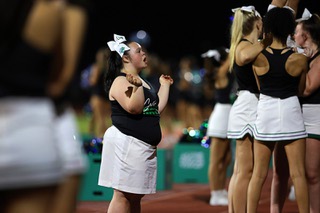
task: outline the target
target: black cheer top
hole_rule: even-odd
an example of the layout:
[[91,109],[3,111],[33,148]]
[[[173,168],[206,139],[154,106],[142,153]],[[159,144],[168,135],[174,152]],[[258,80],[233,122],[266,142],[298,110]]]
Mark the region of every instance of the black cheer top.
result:
[[285,65],[288,58],[294,52],[291,50],[286,51],[288,52],[282,53],[283,49],[274,49],[269,47],[274,52],[272,53],[267,52],[269,51],[263,50],[262,53],[267,59],[269,63],[269,70],[267,73],[258,76],[260,83],[260,91],[261,93],[269,96],[276,97],[283,99],[293,96],[297,96],[300,79],[300,76],[295,77],[290,75],[285,69]]
[[[306,97],[301,98],[303,104],[320,104],[320,88],[317,89],[310,95]],[[320,54],[319,50],[313,57],[309,59],[308,63],[310,66],[310,64],[316,57],[320,55]]]
[[[252,67],[253,63],[251,62],[245,65],[241,66],[237,65],[239,64],[234,63],[232,69],[235,74],[237,85],[238,83],[238,91],[245,90],[247,90],[251,92],[252,93],[257,94],[260,92],[259,91],[254,74],[253,68]],[[246,39],[241,39],[241,41],[246,41],[251,42]]]
[[[162,134],[160,124],[160,117],[158,109],[159,99],[157,93],[150,83],[146,81],[150,87],[150,89],[143,87],[145,97],[144,108],[142,114],[131,114],[124,110],[119,103],[115,100],[111,101],[111,114],[112,124],[120,130],[124,134],[132,136],[149,144],[155,146],[159,144],[162,138]],[[123,77],[125,74],[120,73]]]
[[1,68],[0,77],[0,97],[9,96],[30,96],[37,97],[46,96],[46,89],[48,81],[52,57],[52,53],[47,53],[36,48],[26,42],[22,38],[8,51],[0,50],[0,64]]

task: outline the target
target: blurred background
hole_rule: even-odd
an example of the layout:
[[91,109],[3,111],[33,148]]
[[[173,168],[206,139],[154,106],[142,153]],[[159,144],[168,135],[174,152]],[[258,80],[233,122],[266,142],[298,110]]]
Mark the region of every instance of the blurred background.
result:
[[[162,59],[170,63],[174,70],[180,58],[187,55],[193,55],[199,62],[201,53],[219,46],[229,46],[229,30],[232,13],[230,9],[247,5],[254,5],[259,12],[263,15],[271,1],[267,0],[226,0],[217,2],[213,2],[201,0],[193,1],[189,3],[185,2],[159,1],[130,1],[124,2],[118,1],[90,0],[88,5],[89,19],[89,25],[87,30],[87,34],[78,70],[78,79],[80,76],[80,72],[95,60],[95,55],[98,49],[106,45],[108,41],[112,40],[114,33],[126,36],[130,40],[135,39],[141,44],[145,46],[150,53],[154,53]],[[299,6],[299,11],[297,17],[301,17],[304,7],[308,8],[310,12],[320,13],[320,1],[314,0],[301,0]],[[82,103],[84,100],[77,87],[74,91],[74,101]],[[80,86],[76,82],[75,87]]]
[[[96,121],[92,119],[94,103],[90,103],[91,95],[89,81],[92,65],[100,63],[96,53],[107,47],[107,42],[113,39],[113,34],[124,35],[127,39],[136,41],[142,45],[148,53],[148,67],[141,75],[157,87],[159,75],[163,73],[172,75],[174,83],[170,90],[169,102],[163,115],[161,121],[163,125],[164,143],[159,144],[172,147],[177,141],[186,140],[186,135],[191,141],[189,129],[202,129],[204,123],[209,117],[214,105],[214,93],[211,82],[205,80],[206,71],[204,67],[204,61],[201,54],[211,49],[222,47],[229,48],[230,30],[233,15],[231,9],[243,6],[253,5],[262,15],[266,13],[270,0],[226,0],[219,2],[210,2],[202,0],[198,0],[190,3],[186,2],[158,1],[129,1],[125,2],[98,0],[82,0],[87,3],[88,25],[80,60],[71,90],[74,105],[78,112],[82,133],[97,136],[91,129]],[[297,17],[301,17],[305,7],[312,13],[320,13],[320,0],[300,0]],[[110,104],[103,101],[97,108],[102,125],[101,129],[105,129],[110,125],[110,109],[105,108]],[[99,135],[103,134],[104,130]]]
[[[208,1],[200,0],[188,2],[156,1],[118,1],[90,0],[88,5],[89,23],[79,65],[72,89],[73,102],[78,112],[77,116],[86,151],[90,161],[90,169],[87,173],[80,196],[80,200],[103,200],[111,198],[112,193],[106,189],[96,186],[100,156],[102,145],[101,138],[106,128],[111,125],[109,104],[102,100],[102,104],[96,105],[99,122],[94,115],[94,101],[90,103],[91,95],[88,83],[91,65],[98,62],[97,53],[102,49],[107,47],[107,42],[113,39],[113,34],[123,35],[129,40],[134,40],[141,44],[148,51],[148,68],[141,73],[145,79],[157,86],[159,75],[164,73],[173,76],[174,82],[170,89],[169,102],[165,110],[161,115],[162,140],[158,147],[159,163],[159,190],[171,188],[171,183],[187,183],[191,182],[208,183],[207,171],[209,158],[208,137],[206,137],[207,121],[215,105],[212,79],[206,79],[206,70],[204,66],[204,60],[200,55],[211,49],[216,49],[220,47],[229,47],[229,31],[233,15],[231,9],[243,6],[253,5],[264,16],[271,0],[238,0]],[[311,12],[320,14],[320,0],[300,0],[297,17],[300,18],[305,7]],[[228,177],[232,174],[233,163],[228,166]],[[235,141],[232,141],[232,163],[234,158]],[[92,191],[104,192],[98,195],[92,195]],[[101,122],[99,133],[94,129]]]

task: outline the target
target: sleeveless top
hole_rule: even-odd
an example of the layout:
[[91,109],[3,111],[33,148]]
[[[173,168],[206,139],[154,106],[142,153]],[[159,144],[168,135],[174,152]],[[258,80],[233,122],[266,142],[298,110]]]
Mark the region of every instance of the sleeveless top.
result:
[[[159,98],[157,92],[154,88],[149,82],[146,81],[150,87],[150,89],[143,87],[145,98],[144,106],[142,114],[131,114],[124,110],[119,103],[115,100],[111,101],[111,114],[112,124],[116,127],[123,133],[127,135],[132,136],[149,144],[155,146],[159,144],[162,138],[162,134],[160,126],[160,115],[158,110]],[[125,76],[125,74],[121,72],[120,76]]]
[[[320,88],[319,88],[316,90],[310,95],[306,97],[301,98],[303,104],[320,104]],[[309,62],[309,66],[310,64],[316,57],[320,55],[320,54],[319,50],[313,57],[309,59],[308,64]]]
[[0,66],[2,70],[0,73],[0,97],[9,96],[47,96],[45,95],[47,83],[49,76],[49,70],[51,59],[51,55],[43,52],[31,46],[22,40],[20,40],[10,54],[6,56],[0,55]]
[[46,89],[51,65],[52,53],[45,52],[33,46],[24,40],[21,36],[25,22],[34,2],[32,1],[21,1],[21,5],[27,3],[27,7],[18,7],[15,15],[11,32],[6,32],[8,33],[6,38],[9,38],[8,42],[4,45],[0,45],[0,65],[1,69],[0,74],[0,97],[13,96],[24,96],[39,97],[46,96]]
[[[259,90],[257,84],[252,67],[252,62],[249,63],[243,66],[240,66],[235,63],[234,62],[233,67],[232,69],[235,74],[236,79],[238,86],[238,91],[243,90],[247,90],[251,92],[252,93],[258,94],[259,92]],[[246,41],[250,42],[246,39],[241,39],[241,41]]]
[[234,79],[234,75],[232,73],[228,72],[227,76],[228,80],[228,83],[226,87],[225,88],[215,89],[215,101],[219,103],[228,104],[230,104],[231,103],[230,96],[233,86]]
[[285,68],[285,64],[289,56],[294,53],[290,48],[287,52],[281,54],[282,51],[288,48],[280,49],[274,49],[269,47],[274,53],[270,53],[265,49],[261,52],[267,59],[269,63],[269,71],[263,75],[259,75],[258,78],[260,82],[260,93],[273,97],[278,97],[276,98],[284,99],[293,96],[297,96],[300,79],[300,76],[295,77],[290,75]]

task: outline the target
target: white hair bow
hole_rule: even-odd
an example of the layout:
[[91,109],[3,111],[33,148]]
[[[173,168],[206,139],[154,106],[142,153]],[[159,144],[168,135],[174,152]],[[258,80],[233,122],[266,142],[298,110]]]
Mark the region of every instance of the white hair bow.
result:
[[261,17],[260,13],[257,11],[256,11],[254,6],[243,6],[241,7],[232,9],[233,14],[234,13],[238,10],[239,10],[247,12],[254,12],[255,14],[255,16]]
[[210,58],[212,57],[217,61],[219,62],[220,60],[221,55],[220,54],[217,50],[208,50],[208,51],[202,54],[201,55],[202,58],[206,58],[206,57]]
[[302,17],[300,19],[296,19],[297,22],[310,19],[312,16],[312,15],[306,7],[303,12]]
[[127,45],[122,43],[122,42],[126,41],[125,37],[120,35],[114,34],[114,41],[110,41],[107,43],[111,51],[115,51],[122,57],[125,51],[130,50],[130,49]]

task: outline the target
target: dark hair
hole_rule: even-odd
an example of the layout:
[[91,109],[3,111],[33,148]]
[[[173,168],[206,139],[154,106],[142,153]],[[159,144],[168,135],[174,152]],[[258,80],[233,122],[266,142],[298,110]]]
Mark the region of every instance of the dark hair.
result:
[[305,31],[309,32],[310,36],[311,36],[312,40],[318,47],[319,50],[320,46],[320,17],[316,14],[312,14],[312,15],[309,19],[300,21],[299,23],[302,25],[302,29]]
[[293,35],[295,28],[296,25],[294,15],[290,9],[286,8],[275,7],[268,11],[265,15],[263,19],[263,23],[264,33],[266,34],[271,33],[273,37],[278,39],[280,40],[282,44],[286,44],[287,39],[288,35]]
[[[122,67],[123,69],[122,57],[115,51],[111,51],[108,58],[107,66],[108,66],[104,76],[105,90],[105,91],[107,95],[108,96],[110,88],[115,78],[120,75],[121,71]],[[128,46],[130,45],[128,44],[132,42],[124,41],[126,42],[122,42]],[[124,52],[124,56],[128,54],[128,50]]]

